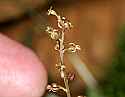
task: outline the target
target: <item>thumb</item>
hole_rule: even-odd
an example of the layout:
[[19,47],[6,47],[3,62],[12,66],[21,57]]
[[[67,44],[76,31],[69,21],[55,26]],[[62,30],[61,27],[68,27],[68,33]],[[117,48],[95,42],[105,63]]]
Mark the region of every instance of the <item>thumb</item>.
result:
[[1,34],[0,35],[0,97],[39,97],[43,95],[47,81],[46,71],[43,65],[35,54],[29,49],[16,42]]

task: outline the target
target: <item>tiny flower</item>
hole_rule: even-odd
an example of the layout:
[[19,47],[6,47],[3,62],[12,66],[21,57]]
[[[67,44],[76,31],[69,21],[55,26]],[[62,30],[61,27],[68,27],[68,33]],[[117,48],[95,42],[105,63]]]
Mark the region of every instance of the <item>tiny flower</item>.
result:
[[62,86],[55,84],[57,83],[52,83],[51,85],[47,85],[47,90],[50,92],[56,92],[60,90],[63,90],[64,92],[68,91],[63,87]]
[[51,85],[47,85],[47,90],[52,91],[52,86]]
[[51,38],[57,40],[59,39],[59,34],[57,29],[53,29],[53,28],[48,26],[46,30],[47,33],[49,33]]
[[57,32],[53,32],[52,34],[51,32],[51,38],[56,40],[59,39],[59,34]]
[[68,21],[67,21],[65,17],[61,17],[63,18],[59,17],[58,20],[58,27],[62,29],[69,29],[73,27],[71,23]]
[[70,52],[76,52],[77,50],[81,50],[80,46],[73,43],[69,43],[69,48],[67,49],[66,50]]
[[47,14],[49,15],[53,15],[57,16],[57,14],[53,9],[52,11],[52,7],[49,8],[51,9],[49,9]]
[[68,79],[71,81],[73,81],[75,78],[75,74],[73,73],[69,73],[68,75]]

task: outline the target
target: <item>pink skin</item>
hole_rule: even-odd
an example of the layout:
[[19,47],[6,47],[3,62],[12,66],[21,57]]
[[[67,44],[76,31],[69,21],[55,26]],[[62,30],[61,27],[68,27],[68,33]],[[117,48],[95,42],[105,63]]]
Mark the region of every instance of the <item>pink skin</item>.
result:
[[25,47],[13,40],[12,40],[5,36],[1,34],[0,35],[0,97],[41,97],[43,94],[44,93],[47,81],[47,76],[46,71],[39,59],[31,50]]

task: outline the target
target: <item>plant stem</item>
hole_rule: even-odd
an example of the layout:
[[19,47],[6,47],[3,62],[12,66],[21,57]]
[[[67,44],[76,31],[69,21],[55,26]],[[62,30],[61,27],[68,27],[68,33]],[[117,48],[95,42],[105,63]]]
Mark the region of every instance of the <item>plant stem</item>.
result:
[[[59,43],[59,50],[61,65],[60,63],[61,66],[59,67],[63,66],[64,64],[64,30],[62,30],[61,40],[60,38]],[[71,97],[69,86],[67,75],[64,67],[63,69],[60,68],[60,74],[62,75],[63,73],[64,76],[60,78],[63,78],[66,90],[67,97]]]
[[64,77],[64,82],[67,92],[66,91],[67,97],[71,97],[69,86],[68,80],[67,77]]

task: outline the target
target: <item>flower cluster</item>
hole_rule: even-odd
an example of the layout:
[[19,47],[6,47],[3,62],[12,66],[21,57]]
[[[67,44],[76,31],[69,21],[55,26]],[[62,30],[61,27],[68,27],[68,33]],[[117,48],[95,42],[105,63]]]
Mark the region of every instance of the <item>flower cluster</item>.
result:
[[[47,14],[50,15],[52,15],[56,17],[57,21],[57,23],[58,29],[55,29],[49,26],[47,26],[46,31],[49,35],[51,38],[52,39],[56,41],[55,50],[57,50],[59,53],[60,63],[56,64],[56,66],[60,73],[61,78],[64,80],[65,87],[63,87],[59,85],[55,84],[57,83],[52,83],[52,84],[47,86],[47,90],[49,91],[56,92],[60,90],[63,90],[67,95],[67,97],[71,97],[71,95],[69,85],[69,79],[74,79],[74,74],[73,76],[69,75],[69,77],[66,71],[66,66],[65,66],[63,58],[64,58],[64,53],[67,52],[73,53],[76,52],[76,51],[81,49],[80,46],[74,43],[69,43],[68,46],[65,46],[64,43],[64,35],[66,30],[70,30],[73,27],[71,23],[64,17],[62,17],[56,13],[57,12],[53,10],[51,6],[50,9],[49,9]],[[84,97],[82,96],[77,96],[80,97]]]

